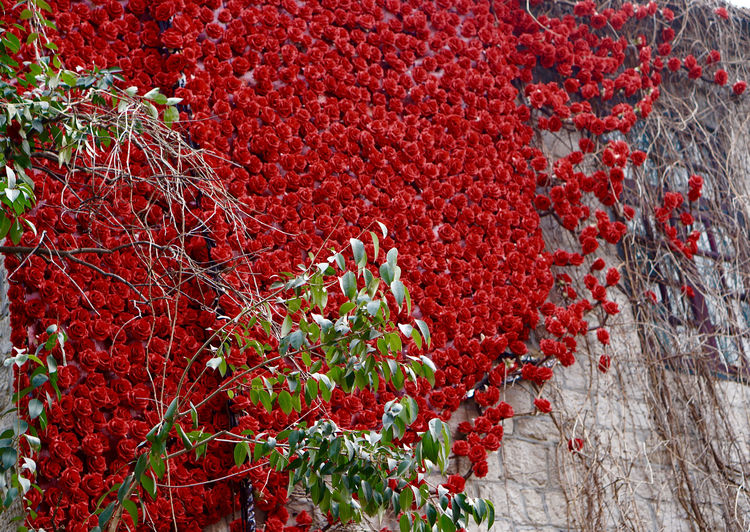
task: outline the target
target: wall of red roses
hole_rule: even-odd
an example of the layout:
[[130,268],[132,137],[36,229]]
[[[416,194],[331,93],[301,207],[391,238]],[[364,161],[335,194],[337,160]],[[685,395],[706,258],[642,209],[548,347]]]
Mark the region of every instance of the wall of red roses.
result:
[[[448,420],[468,395],[478,406],[478,416],[460,424],[454,454],[469,457],[471,475],[482,478],[488,473],[487,456],[501,447],[504,420],[513,417],[513,409],[499,397],[506,381],[517,378],[541,385],[552,377],[552,365],[571,366],[588,325],[620,310],[609,294],[620,274],[601,260],[588,259],[601,246],[619,242],[633,211],[619,201],[626,167],[642,165],[646,154],[603,136],[614,131],[625,133],[649,115],[663,75],[710,76],[721,86],[729,81],[719,62],[672,55],[674,12],[653,2],[599,10],[593,1],[578,2],[570,12],[543,14],[544,4],[507,1],[271,1],[258,4],[238,0],[72,1],[53,2],[60,54],[67,67],[117,67],[143,93],[153,87],[182,99],[181,128],[193,143],[233,161],[214,165],[226,186],[253,216],[241,234],[219,221],[186,245],[194,260],[220,262],[243,253],[257,253],[251,268],[224,274],[239,284],[252,274],[264,288],[276,272],[287,270],[324,245],[341,247],[378,219],[391,230],[382,247],[396,247],[415,306],[432,331],[436,384],[432,389],[426,381],[408,385],[419,398],[418,430],[434,415]],[[80,264],[66,263],[65,269],[34,256],[23,262],[9,256],[11,310],[14,345],[34,347],[48,324],[60,323],[70,335],[66,366],[60,368],[61,401],[52,407],[39,471],[45,494],[31,493],[31,506],[39,510],[38,527],[66,523],[69,530],[87,530],[97,499],[122,479],[138,444],[157,420],[151,368],[164,373],[161,389],[174,394],[182,360],[204,341],[217,313],[230,314],[238,309],[229,298],[189,285],[190,299],[143,308],[127,285]],[[118,197],[104,215],[70,214],[92,199],[85,178],[73,190],[46,176],[38,186],[39,204],[30,218],[59,249],[119,245],[131,237],[118,221],[148,210],[150,228],[167,242],[175,229],[160,225],[159,209],[169,208],[146,188]],[[231,448],[215,447],[204,460],[182,455],[173,464],[171,484],[192,484],[146,504],[152,522],[141,529],[198,531],[237,510],[236,481],[207,482],[233,472]],[[248,471],[268,530],[308,530],[309,514],[288,515],[285,476],[259,467]],[[329,412],[341,427],[375,427],[392,393],[346,395],[336,391]],[[134,284],[146,277],[136,251],[127,249],[88,260]],[[294,420],[279,410],[271,414],[247,402],[237,414],[240,427],[278,431]],[[565,128],[580,131],[580,143],[555,160],[545,157],[534,137],[540,131],[555,133]],[[544,216],[575,236],[574,244],[563,249],[544,240],[540,226]],[[227,404],[215,400],[200,418],[208,428],[229,427]],[[586,283],[581,293],[568,286],[563,300],[549,301],[554,284],[569,285],[568,266]],[[686,198],[667,196],[660,207],[668,213],[701,195],[698,178]],[[682,240],[672,232],[673,246],[690,255],[697,236]],[[211,217],[211,205],[193,204],[195,218]],[[174,328],[165,316],[171,303],[179,310]],[[627,33],[645,24],[655,37]],[[606,329],[594,333],[603,346],[610,342]],[[731,80],[734,95],[744,92],[744,82]],[[547,412],[551,405],[540,396],[535,408]],[[23,245],[34,245],[39,239],[27,232]],[[218,382],[207,379],[200,394]],[[134,152],[135,168],[144,159]]]

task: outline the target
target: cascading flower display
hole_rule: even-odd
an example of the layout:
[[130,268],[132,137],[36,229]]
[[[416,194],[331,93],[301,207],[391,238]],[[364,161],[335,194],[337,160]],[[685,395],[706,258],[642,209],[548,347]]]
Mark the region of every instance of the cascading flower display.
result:
[[[469,458],[474,476],[487,475],[487,455],[501,446],[504,419],[513,417],[513,408],[499,399],[503,385],[516,377],[541,385],[552,377],[551,364],[573,365],[579,336],[589,333],[588,313],[617,314],[609,289],[621,280],[618,271],[590,258],[601,245],[620,242],[632,213],[621,201],[626,170],[644,163],[646,155],[611,136],[625,133],[650,114],[663,75],[707,76],[739,97],[747,85],[723,71],[718,53],[708,61],[672,55],[673,13],[653,2],[602,9],[591,0],[579,1],[571,13],[544,12],[545,4],[510,1],[426,0],[287,0],[252,3],[238,0],[50,1],[58,29],[59,53],[67,67],[119,67],[127,84],[181,98],[179,128],[197,146],[216,154],[215,170],[250,215],[245,231],[239,233],[216,216],[213,204],[194,197],[186,227],[194,232],[184,243],[192,260],[220,265],[252,252],[252,269],[216,272],[239,286],[251,279],[265,290],[276,272],[290,270],[311,251],[343,246],[378,219],[391,230],[382,247],[397,247],[415,309],[432,330],[431,358],[437,367],[434,388],[424,380],[406,385],[419,404],[418,429],[435,416],[447,421],[467,397],[473,397],[482,414],[459,427],[466,437],[454,443],[453,453]],[[184,362],[203,344],[219,315],[232,315],[240,309],[232,299],[191,280],[179,302],[157,293],[151,306],[140,305],[135,289],[148,278],[136,248],[125,248],[110,254],[86,256],[87,265],[71,262],[65,270],[41,257],[5,258],[9,271],[16,271],[9,290],[14,345],[34,346],[47,325],[57,322],[68,332],[67,363],[58,370],[62,399],[51,407],[40,472],[46,493],[29,495],[38,527],[89,530],[98,498],[122,480],[139,444],[157,420],[154,379],[166,395],[175,394]],[[180,228],[164,225],[170,204],[147,186],[134,187],[88,217],[81,210],[97,200],[83,176],[70,188],[45,175],[38,186],[39,203],[30,218],[49,243],[60,249],[121,246],[133,238],[123,227],[138,220],[166,245],[177,240]],[[151,519],[139,529],[197,531],[237,510],[235,478],[217,483],[234,467],[230,449],[215,445],[201,458],[186,453],[173,459],[170,485],[190,484],[145,504]],[[241,428],[277,433],[299,414],[266,410],[239,396],[228,411],[226,400],[213,400],[200,411],[200,423],[215,430],[229,429],[233,417]],[[336,389],[326,411],[340,427],[376,427],[393,392],[346,394]],[[243,473],[257,492],[257,508],[265,513],[267,531],[293,524],[286,507],[288,475],[257,466]],[[694,253],[698,233],[681,241],[673,217],[685,214],[682,194],[672,191],[655,212],[672,244],[687,254]],[[578,130],[578,149],[551,161],[534,141],[536,133]],[[558,249],[544,240],[540,221],[549,215],[578,238],[576,248]],[[649,22],[657,39],[624,37],[626,28]],[[198,382],[195,395],[206,394],[220,381],[210,376]],[[693,175],[687,197],[694,202],[701,194],[702,179]],[[452,492],[464,491],[463,477],[453,475],[445,485]],[[145,176],[151,170],[135,148],[132,163]],[[290,530],[307,530],[312,520],[305,512]],[[579,294],[569,284],[576,271],[587,291]],[[534,404],[541,414],[552,410],[549,400],[538,398]],[[602,346],[609,344],[609,332],[599,327],[595,334]],[[22,244],[34,246],[41,237],[26,233]],[[583,440],[569,441],[570,451],[583,451]],[[252,364],[251,351],[230,355]],[[607,355],[598,365],[605,372],[611,363]],[[533,346],[532,331],[543,338]]]

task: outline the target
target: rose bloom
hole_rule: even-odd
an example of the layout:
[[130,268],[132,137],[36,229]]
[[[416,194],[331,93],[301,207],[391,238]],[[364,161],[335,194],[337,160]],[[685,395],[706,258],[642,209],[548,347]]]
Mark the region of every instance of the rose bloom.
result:
[[570,439],[568,442],[568,447],[569,451],[573,452],[577,452],[582,450],[584,443],[582,439],[580,438],[576,438],[574,439]]
[[747,84],[745,81],[738,81],[733,85],[732,89],[734,94],[736,95],[740,95],[746,90]]
[[488,472],[488,466],[486,460],[482,460],[482,461],[475,463],[473,467],[473,472],[478,478],[482,478],[486,476]]
[[456,440],[453,445],[453,452],[458,456],[467,456],[469,453],[469,447],[468,443],[464,440]]
[[537,398],[533,401],[535,406],[541,413],[547,413],[551,412],[551,405],[549,400],[541,398]]

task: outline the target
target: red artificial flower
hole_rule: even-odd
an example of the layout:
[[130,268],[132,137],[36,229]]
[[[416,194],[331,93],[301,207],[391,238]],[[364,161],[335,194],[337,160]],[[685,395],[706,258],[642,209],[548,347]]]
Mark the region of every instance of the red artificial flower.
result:
[[452,493],[463,493],[465,486],[465,480],[463,476],[454,474],[449,476],[447,482],[442,484]]
[[721,18],[725,20],[729,18],[729,15],[727,10],[723,7],[719,7],[715,8],[714,13]]
[[458,456],[467,456],[469,453],[469,447],[468,443],[464,440],[456,440],[453,444],[452,449],[454,454]]
[[537,398],[533,401],[535,406],[541,413],[551,413],[551,404],[549,400],[541,398]]
[[568,447],[569,451],[574,452],[579,452],[583,449],[584,441],[580,438],[573,438],[575,439],[570,439],[568,442]]
[[479,478],[484,478],[488,473],[488,465],[486,460],[482,460],[474,464],[472,468],[475,476]]
[[720,69],[715,73],[714,78],[714,82],[719,85],[723,86],[727,83],[728,79],[728,75],[726,71],[722,69]]
[[598,370],[603,373],[607,373],[610,367],[611,361],[610,357],[607,355],[601,355],[599,359],[598,366]]
[[741,95],[746,89],[747,85],[746,81],[741,80],[734,83],[733,87],[732,85],[732,90],[735,95]]
[[620,279],[620,275],[619,271],[615,268],[609,268],[606,274],[606,282],[607,286],[611,286],[617,284]]

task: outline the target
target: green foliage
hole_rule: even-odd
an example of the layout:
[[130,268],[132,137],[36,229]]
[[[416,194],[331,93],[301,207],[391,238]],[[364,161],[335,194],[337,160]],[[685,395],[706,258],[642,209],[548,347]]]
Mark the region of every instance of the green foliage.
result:
[[[17,385],[17,391],[12,398],[14,407],[2,414],[16,414],[13,426],[0,434],[0,491],[3,510],[10,507],[17,498],[25,496],[31,489],[41,490],[34,482],[36,475],[37,465],[34,458],[41,450],[41,442],[37,428],[34,424],[24,421],[24,417],[37,422],[41,431],[47,428],[47,407],[56,399],[49,395],[52,391],[59,400],[60,394],[57,370],[58,364],[51,351],[58,347],[63,354],[67,335],[53,325],[47,329],[47,340],[39,345],[34,354],[29,354],[22,350],[18,350],[15,356],[7,358],[4,362],[5,367],[16,365],[19,370],[19,376],[28,372],[30,385],[22,389]],[[43,357],[42,351],[49,352],[47,356]]]
[[[121,91],[114,86],[120,79],[117,69],[100,69],[78,72],[65,69],[56,53],[57,46],[46,38],[44,30],[56,28],[53,22],[45,17],[50,7],[42,0],[26,0],[19,3],[26,6],[17,23],[0,19],[0,113],[0,201],[4,206],[0,211],[0,240],[7,236],[17,245],[25,228],[36,229],[22,216],[35,204],[33,170],[48,171],[50,163],[62,167],[74,165],[80,155],[92,155],[118,141],[123,115],[136,110],[146,118],[161,120],[168,125],[178,120],[179,114],[174,106],[180,102],[180,98],[168,98],[155,88],[139,98],[135,86]],[[15,33],[28,35],[23,43]],[[30,56],[34,60],[22,60],[21,56]],[[156,106],[164,108],[161,114]]]
[[[370,271],[363,241],[351,239],[351,254],[334,251],[327,261],[302,268],[298,275],[284,274],[271,295],[228,322],[212,339],[218,341],[204,367],[225,377],[224,383],[196,405],[186,405],[180,391],[164,411],[162,420],[146,435],[146,451],[134,461],[133,470],[118,491],[118,502],[127,509],[134,508],[135,485],[142,487],[142,497],[157,497],[157,481],[164,475],[169,458],[191,451],[199,458],[214,440],[232,441],[235,465],[239,468],[264,461],[275,470],[289,473],[289,491],[301,485],[320,510],[345,523],[388,514],[398,519],[400,530],[425,531],[456,531],[472,520],[492,526],[495,511],[490,501],[447,492],[442,486],[430,486],[429,474],[436,469],[445,472],[451,448],[450,428],[437,418],[430,420],[426,431],[418,434],[413,445],[401,440],[411,430],[419,414],[416,400],[404,392],[404,382],[423,377],[433,383],[435,366],[417,352],[431,341],[426,323],[417,320],[412,324],[397,323],[386,298],[392,297],[398,307],[411,305],[407,287],[402,283],[397,250],[390,250],[380,268],[380,278]],[[333,391],[382,390],[389,386],[403,394],[385,405],[380,430],[348,430],[324,417],[310,423],[302,421],[277,435],[221,432],[212,435],[199,428],[197,410],[219,393],[232,397],[246,390],[251,402],[270,412],[277,408],[288,414],[330,400]],[[255,350],[263,362],[254,367],[234,366],[225,358],[231,347]],[[347,300],[335,310],[329,306],[329,290],[340,290]],[[277,350],[259,339],[258,331],[278,337]],[[184,449],[168,453],[176,434]],[[376,260],[379,248],[378,236],[371,232]],[[190,421],[194,429],[187,433],[181,420]],[[196,353],[185,370],[185,376],[199,357]],[[270,307],[285,309],[274,318]],[[404,346],[404,339],[414,342]]]

